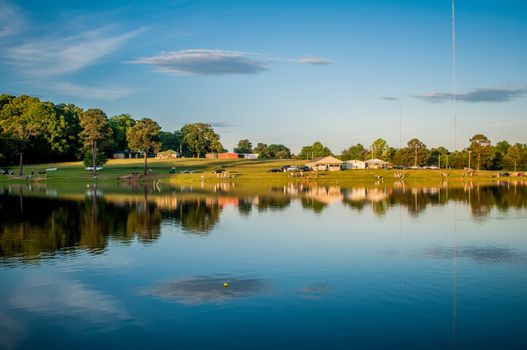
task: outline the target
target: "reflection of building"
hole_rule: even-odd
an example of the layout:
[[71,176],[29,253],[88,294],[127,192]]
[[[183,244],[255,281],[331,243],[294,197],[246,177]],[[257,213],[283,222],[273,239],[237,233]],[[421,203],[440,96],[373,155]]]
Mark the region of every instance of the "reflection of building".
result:
[[340,160],[331,156],[326,156],[328,157],[322,157],[314,159],[306,163],[306,164],[311,170],[318,171],[340,171],[341,169],[341,164],[344,163]]
[[376,202],[381,201],[386,199],[390,196],[391,192],[386,189],[376,188],[352,188],[345,190],[344,198],[351,201],[369,201]]

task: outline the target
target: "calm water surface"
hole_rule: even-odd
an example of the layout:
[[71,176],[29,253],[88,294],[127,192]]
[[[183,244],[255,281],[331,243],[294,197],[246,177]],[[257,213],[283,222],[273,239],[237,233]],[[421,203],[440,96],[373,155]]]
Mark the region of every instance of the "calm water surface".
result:
[[73,185],[58,187],[41,185],[0,187],[0,349],[87,348],[275,349],[428,348],[526,349],[527,341],[527,186],[505,182],[491,185],[470,184],[415,187],[409,185],[357,187],[322,186],[294,184],[253,190],[228,184],[187,187],[124,187]]

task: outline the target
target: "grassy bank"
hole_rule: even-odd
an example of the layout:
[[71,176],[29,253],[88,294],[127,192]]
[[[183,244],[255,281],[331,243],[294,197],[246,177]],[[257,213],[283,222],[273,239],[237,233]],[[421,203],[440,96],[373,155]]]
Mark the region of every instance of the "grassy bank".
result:
[[[303,178],[299,177],[291,177],[289,173],[271,173],[267,171],[272,168],[279,168],[284,165],[302,165],[306,162],[302,160],[248,160],[172,159],[168,160],[158,159],[149,159],[149,167],[151,171],[148,176],[143,176],[143,159],[114,159],[107,162],[103,170],[98,172],[97,181],[102,182],[119,182],[119,178],[135,173],[141,174],[138,181],[156,181],[176,183],[209,182],[216,182],[233,181],[237,183],[283,183],[293,181],[314,181],[322,183],[375,182],[375,176],[382,176],[384,182],[394,182],[398,180],[394,177],[395,172],[405,173],[405,182],[432,182],[443,181],[440,173],[448,173],[447,181],[491,181],[496,179],[497,171],[478,171],[476,176],[466,177],[463,170],[405,170],[401,171],[391,170],[351,170],[332,172],[305,173]],[[24,174],[34,173],[30,181],[49,182],[93,182],[92,173],[85,170],[81,162],[66,162],[49,164],[29,165],[24,168]],[[16,176],[0,175],[0,183],[21,182],[29,181],[24,177],[20,178]],[[213,169],[224,168],[228,173],[228,178],[212,173]],[[57,168],[57,171],[48,171],[45,178],[37,174],[49,168]],[[172,167],[176,167],[176,174],[169,173]],[[192,174],[181,174],[185,170],[192,170]],[[17,173],[17,168],[11,167],[10,169]]]

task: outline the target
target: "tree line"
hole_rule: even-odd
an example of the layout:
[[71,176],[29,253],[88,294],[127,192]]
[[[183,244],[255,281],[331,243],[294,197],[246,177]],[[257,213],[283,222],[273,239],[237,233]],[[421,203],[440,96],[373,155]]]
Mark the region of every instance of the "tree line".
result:
[[[220,136],[210,124],[202,123],[185,124],[180,130],[171,132],[162,130],[158,123],[149,118],[135,119],[129,114],[121,114],[109,117],[101,110],[94,108],[85,110],[72,104],[56,104],[26,95],[16,96],[4,94],[0,96],[0,164],[19,164],[19,174],[23,175],[23,164],[28,163],[38,163],[83,160],[86,166],[93,167],[95,177],[97,167],[102,165],[113,152],[127,150],[141,153],[145,161],[144,171],[145,175],[148,169],[147,160],[149,154],[160,151],[175,150],[183,157],[203,157],[208,153],[218,153],[227,151],[220,142]],[[399,148],[392,147],[382,138],[376,139],[369,145],[355,144],[336,155],[319,141],[303,147],[297,155],[293,154],[289,148],[282,144],[268,144],[259,142],[255,146],[247,139],[240,140],[233,151],[240,154],[249,153],[258,154],[259,159],[289,159],[293,158],[307,160],[332,155],[344,160],[356,159],[361,160],[376,158],[401,166],[421,166],[434,165],[443,168],[458,168],[523,170],[527,169],[527,144],[511,144],[505,140],[493,144],[485,135],[477,134],[468,140],[468,146],[461,150],[450,151],[443,147],[428,148],[420,139],[413,138],[407,142],[406,146]]]
[[129,114],[122,114],[109,117],[100,109],[92,108],[85,110],[72,104],[56,104],[26,95],[17,96],[2,94],[0,98],[0,164],[19,164],[19,175],[23,175],[23,164],[83,160],[85,165],[93,168],[94,176],[96,176],[97,167],[103,165],[113,152],[127,150],[141,153],[145,161],[144,173],[147,174],[147,159],[149,154],[170,149],[178,150],[181,155],[200,157],[210,152],[224,152],[220,137],[209,124],[199,123],[184,125],[180,130],[173,132],[162,131],[158,123],[150,118],[135,119]]

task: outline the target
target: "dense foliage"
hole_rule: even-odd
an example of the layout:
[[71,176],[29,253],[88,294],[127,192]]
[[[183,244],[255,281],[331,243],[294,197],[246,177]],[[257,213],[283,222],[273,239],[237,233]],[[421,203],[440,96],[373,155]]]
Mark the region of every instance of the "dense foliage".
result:
[[[186,124],[179,130],[163,132],[155,121],[145,118],[138,121],[127,113],[109,117],[100,109],[91,109],[85,110],[72,104],[54,104],[27,95],[15,96],[5,94],[0,96],[0,165],[19,164],[19,173],[23,174],[23,164],[80,160],[84,158],[86,166],[91,166],[95,161],[97,165],[102,165],[113,152],[120,151],[140,152],[144,155],[151,152],[172,150],[185,157],[203,157],[208,153],[225,152],[224,148],[220,141],[220,135],[216,133],[210,124],[202,123]],[[338,157],[343,160],[356,159],[362,160],[377,158],[402,166],[425,166],[430,165],[453,168],[466,168],[494,170],[504,169],[514,171],[527,169],[527,144],[511,144],[504,140],[493,144],[485,135],[477,134],[468,140],[466,149],[450,152],[445,147],[429,148],[419,139],[413,138],[402,148],[392,148],[382,137],[375,140],[369,145],[355,144],[342,151]],[[257,153],[261,159],[285,159],[295,157],[286,145],[258,143],[254,146],[248,139],[241,139],[234,151],[238,153]],[[318,141],[310,145],[304,146],[295,158],[308,159],[333,155],[330,149]]]

